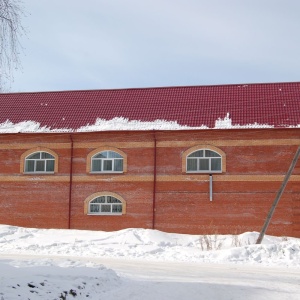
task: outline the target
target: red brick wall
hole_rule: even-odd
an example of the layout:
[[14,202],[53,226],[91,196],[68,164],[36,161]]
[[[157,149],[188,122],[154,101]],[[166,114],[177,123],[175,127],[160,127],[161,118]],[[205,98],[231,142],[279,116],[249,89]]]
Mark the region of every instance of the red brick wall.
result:
[[[240,233],[246,231],[260,231],[268,212],[300,142],[299,129],[273,129],[247,130],[208,130],[155,132],[157,149],[154,148],[154,132],[116,132],[78,133],[72,134],[73,144],[73,173],[70,177],[71,151],[71,141],[70,134],[10,134],[1,136],[0,155],[1,166],[0,173],[0,223],[21,226],[47,228],[68,228],[69,224],[75,229],[116,230],[130,227],[155,228],[163,231],[198,234],[205,233]],[[300,236],[300,163],[299,161],[280,201],[266,234]],[[187,174],[182,170],[183,152],[196,145],[216,146],[226,154],[226,171],[221,174],[213,174],[213,202],[209,198],[209,174]],[[102,146],[115,147],[127,154],[127,172],[123,174],[88,174],[87,169],[87,155],[92,151]],[[49,148],[58,155],[58,172],[50,175],[32,175],[20,173],[21,155],[28,150],[36,147]],[[126,202],[126,214],[119,216],[97,216],[84,214],[84,201],[92,194],[104,191],[115,193],[121,196]],[[154,184],[154,162],[156,150],[156,184]],[[155,199],[155,216],[153,216],[153,203]]]

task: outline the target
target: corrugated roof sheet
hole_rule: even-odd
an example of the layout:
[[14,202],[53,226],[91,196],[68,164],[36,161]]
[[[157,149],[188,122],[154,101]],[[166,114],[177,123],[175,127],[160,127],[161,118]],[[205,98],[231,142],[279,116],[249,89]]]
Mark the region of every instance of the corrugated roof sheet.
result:
[[255,123],[272,125],[276,127],[300,125],[300,82],[288,83],[242,84],[230,85],[196,86],[120,89],[49,92],[7,93],[0,94],[0,124],[8,120],[14,123],[31,120],[38,122],[43,126],[54,128],[70,128],[75,129],[88,124],[94,124],[97,118],[108,120],[117,117],[123,117],[131,120],[152,121],[159,119],[170,121],[176,121],[180,124],[195,127],[203,125],[213,128],[217,119],[225,117],[228,112],[233,124],[246,125]]

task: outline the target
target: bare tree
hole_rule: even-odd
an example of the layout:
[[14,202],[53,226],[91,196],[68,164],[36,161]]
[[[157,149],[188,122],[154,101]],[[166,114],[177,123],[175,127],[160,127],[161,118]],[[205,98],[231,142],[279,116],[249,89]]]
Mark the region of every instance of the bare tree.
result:
[[21,24],[21,18],[24,14],[23,13],[22,0],[0,0],[0,91],[3,91],[11,81],[13,78],[13,71],[20,66],[19,53],[21,47],[19,39],[25,31]]

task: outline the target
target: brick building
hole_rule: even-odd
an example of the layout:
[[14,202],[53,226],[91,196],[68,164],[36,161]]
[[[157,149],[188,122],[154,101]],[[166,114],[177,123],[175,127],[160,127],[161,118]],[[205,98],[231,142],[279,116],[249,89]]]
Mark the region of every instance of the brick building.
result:
[[[108,230],[117,230],[130,227],[154,228],[163,231],[195,234],[206,233],[237,233],[260,230],[297,149],[300,144],[300,83],[272,83],[264,84],[205,86],[79,91],[21,93],[0,94],[0,161],[0,223],[27,227]],[[277,208],[267,233],[300,237],[300,163],[298,162]],[[97,119],[110,120],[116,117],[138,120],[130,130],[121,125],[114,125],[105,129],[96,126],[81,128],[89,124],[95,124]],[[23,121],[34,121],[39,123],[33,128]],[[150,122],[148,129],[143,129],[140,122]],[[154,120],[164,120],[169,122],[159,122]],[[183,127],[176,126],[175,121]],[[158,126],[151,128],[151,124]]]

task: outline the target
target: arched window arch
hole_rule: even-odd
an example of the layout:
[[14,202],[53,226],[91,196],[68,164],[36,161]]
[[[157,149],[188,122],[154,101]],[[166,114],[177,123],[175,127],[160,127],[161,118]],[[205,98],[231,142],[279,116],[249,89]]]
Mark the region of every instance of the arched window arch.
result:
[[108,192],[102,192],[100,193],[96,193],[88,197],[85,201],[85,205],[84,210],[85,214],[90,215],[121,215],[126,213],[126,203],[124,199],[120,196],[114,193]]
[[122,151],[116,148],[109,147],[102,147],[95,150],[88,154],[87,161],[88,162],[87,169],[87,173],[122,173],[126,172],[127,168],[127,158],[126,154]]
[[112,151],[102,151],[102,152],[95,154],[91,159],[91,172],[123,172],[123,158],[119,153]]
[[26,151],[21,157],[21,172],[22,172],[30,174],[34,173],[45,174],[49,173],[52,174],[58,171],[58,156],[56,153],[49,149],[41,148],[36,148]]
[[226,158],[225,153],[221,150],[213,146],[195,146],[185,151],[183,157],[184,161],[183,165],[184,169],[183,171],[187,173],[221,173],[226,171]]

